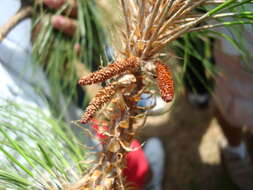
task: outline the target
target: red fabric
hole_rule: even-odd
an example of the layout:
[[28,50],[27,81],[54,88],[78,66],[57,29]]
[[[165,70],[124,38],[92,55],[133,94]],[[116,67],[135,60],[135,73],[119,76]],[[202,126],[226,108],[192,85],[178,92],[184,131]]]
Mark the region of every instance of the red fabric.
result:
[[124,170],[123,173],[125,176],[128,183],[133,184],[136,188],[138,190],[142,190],[145,184],[145,182],[149,169],[149,165],[147,159],[143,150],[141,147],[140,143],[136,140],[135,140],[131,143],[131,147],[134,148],[138,148],[138,150],[134,151],[128,153],[126,157],[127,162],[127,166]]
[[[147,159],[143,150],[141,147],[141,145],[137,140],[133,140],[130,147],[137,150],[128,153],[126,157],[127,165],[123,172],[123,173],[126,178],[127,183],[136,187],[136,190],[142,190],[145,184],[145,182],[149,169],[149,165]],[[95,131],[97,136],[101,139],[106,138],[106,135],[103,134],[103,131],[107,130],[109,128],[106,126],[100,126],[96,124],[93,124],[92,127]]]
[[109,129],[108,128],[107,126],[99,126],[95,120],[94,123],[92,126],[93,130],[94,129],[97,136],[98,137],[100,138],[98,139],[102,139],[106,138],[106,135],[102,133],[104,132]]

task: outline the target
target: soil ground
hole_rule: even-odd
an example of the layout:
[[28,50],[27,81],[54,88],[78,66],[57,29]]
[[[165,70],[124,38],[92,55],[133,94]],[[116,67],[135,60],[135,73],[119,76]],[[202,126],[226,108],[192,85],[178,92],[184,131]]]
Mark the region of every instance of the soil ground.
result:
[[237,189],[232,183],[224,170],[220,160],[219,149],[218,143],[224,138],[216,121],[213,117],[212,104],[206,109],[199,109],[195,108],[187,102],[185,97],[181,96],[174,101],[171,111],[160,116],[150,116],[147,121],[145,129],[142,132],[140,136],[142,140],[144,140],[152,136],[156,136],[161,138],[164,144],[166,152],[166,169],[163,190],[235,190]]

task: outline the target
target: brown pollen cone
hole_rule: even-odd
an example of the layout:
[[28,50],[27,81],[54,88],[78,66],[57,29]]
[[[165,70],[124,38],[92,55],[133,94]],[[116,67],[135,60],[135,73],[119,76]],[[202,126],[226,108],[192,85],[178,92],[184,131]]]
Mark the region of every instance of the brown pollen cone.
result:
[[112,99],[116,92],[116,88],[114,84],[112,84],[100,90],[96,96],[95,96],[87,107],[86,110],[80,120],[80,122],[84,124],[91,120],[96,112],[100,110],[104,104],[108,102]]
[[78,82],[81,85],[88,85],[96,83],[103,82],[109,79],[126,71],[133,70],[137,69],[140,63],[136,57],[131,57],[121,61],[116,61],[113,63],[108,65],[108,66],[101,69],[88,75],[81,78]]
[[157,78],[157,82],[160,92],[162,99],[166,102],[171,102],[174,96],[174,84],[171,71],[170,70],[168,66],[164,64],[160,61],[156,61],[155,63],[156,67]]

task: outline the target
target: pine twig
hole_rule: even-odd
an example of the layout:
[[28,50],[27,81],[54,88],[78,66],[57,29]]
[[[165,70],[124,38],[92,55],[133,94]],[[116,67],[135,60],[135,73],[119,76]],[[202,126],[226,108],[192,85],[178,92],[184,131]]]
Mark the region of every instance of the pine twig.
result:
[[31,6],[27,6],[23,7],[14,15],[1,27],[0,28],[0,43],[3,40],[13,27],[15,27],[18,23],[31,15],[32,11],[33,10]]

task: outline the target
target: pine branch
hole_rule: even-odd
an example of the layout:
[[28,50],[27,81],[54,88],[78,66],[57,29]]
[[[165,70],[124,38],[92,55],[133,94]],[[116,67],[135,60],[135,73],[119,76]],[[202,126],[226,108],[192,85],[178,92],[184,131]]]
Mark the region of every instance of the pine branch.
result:
[[2,41],[11,30],[13,28],[20,22],[26,18],[30,16],[31,16],[32,12],[32,10],[33,10],[31,6],[26,6],[24,7],[23,7],[14,15],[10,18],[9,19],[1,28],[0,26],[0,42]]

